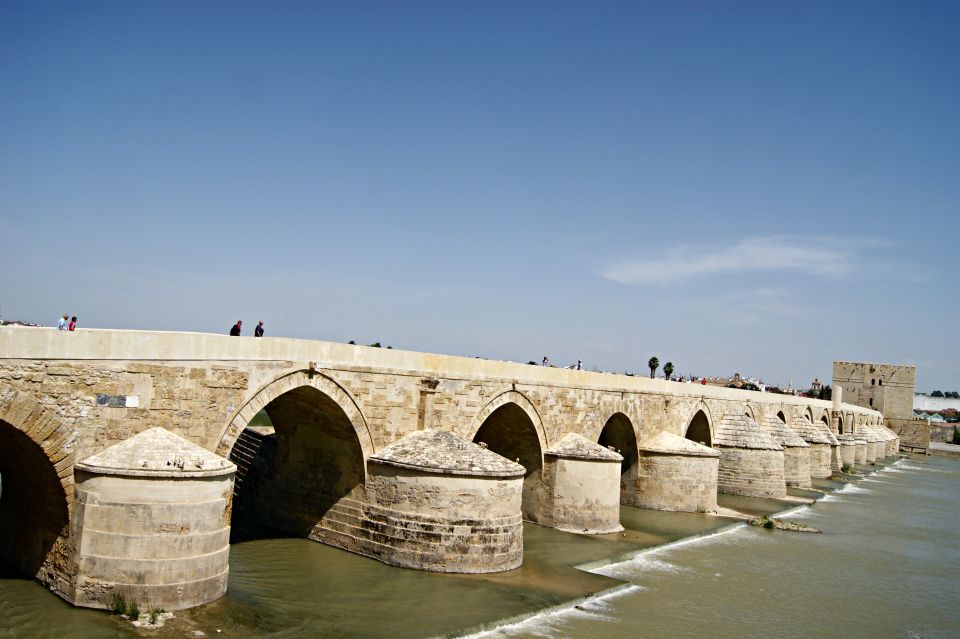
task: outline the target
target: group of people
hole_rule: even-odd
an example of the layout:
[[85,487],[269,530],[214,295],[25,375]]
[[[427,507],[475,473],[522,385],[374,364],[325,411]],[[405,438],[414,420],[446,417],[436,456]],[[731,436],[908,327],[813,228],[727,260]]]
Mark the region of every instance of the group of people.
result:
[[[229,332],[230,336],[240,336],[242,329],[242,320],[238,320],[231,328]],[[264,323],[261,319],[258,324],[254,330],[254,337],[264,337]]]
[[[577,362],[566,367],[567,369],[576,370],[582,370],[582,361],[578,358]],[[548,356],[544,356],[542,362],[541,366],[552,366]]]
[[70,331],[74,331],[76,327],[77,321],[77,316],[68,317],[68,314],[63,314],[61,318],[58,321],[58,330],[63,331],[65,330]]

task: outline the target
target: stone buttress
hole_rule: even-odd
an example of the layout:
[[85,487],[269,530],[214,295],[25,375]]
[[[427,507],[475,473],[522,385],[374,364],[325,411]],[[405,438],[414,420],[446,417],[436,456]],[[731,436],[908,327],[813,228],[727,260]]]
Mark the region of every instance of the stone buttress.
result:
[[350,550],[395,565],[438,572],[483,573],[509,570],[521,566],[523,551],[523,528],[521,513],[524,467],[447,431],[416,431],[381,450],[368,460],[366,502],[360,505],[359,527],[342,531],[354,537]]
[[842,464],[847,465],[852,469],[856,464],[857,444],[855,436],[851,433],[844,433],[836,436],[840,444],[840,451]]
[[110,609],[115,594],[129,602],[136,602],[142,611],[157,608],[178,610],[214,601],[226,593],[229,568],[230,513],[235,466],[228,461],[158,426],[143,432],[75,464],[76,500],[72,524],[76,535],[78,568],[75,605]]
[[719,451],[666,431],[661,431],[639,446],[638,469],[635,490],[627,492],[627,504],[639,507],[661,510],[695,512],[717,512],[717,491]]
[[786,496],[783,447],[777,442],[753,419],[744,414],[727,414],[717,423],[713,445],[720,453],[718,477],[718,491],[726,493],[767,498],[782,498]]
[[810,445],[794,431],[777,415],[770,415],[760,419],[760,423],[775,440],[782,445],[784,457],[784,476],[786,485],[801,488],[807,488],[811,487],[810,460]]
[[830,432],[828,428],[820,429],[805,415],[793,421],[793,430],[809,444],[809,471],[811,479],[826,479],[832,475],[831,461],[832,448],[838,445]]
[[622,456],[577,434],[570,433],[546,451],[543,471],[544,493],[541,499],[542,508],[537,523],[569,532],[592,534],[618,532],[624,529],[620,523],[620,479]]

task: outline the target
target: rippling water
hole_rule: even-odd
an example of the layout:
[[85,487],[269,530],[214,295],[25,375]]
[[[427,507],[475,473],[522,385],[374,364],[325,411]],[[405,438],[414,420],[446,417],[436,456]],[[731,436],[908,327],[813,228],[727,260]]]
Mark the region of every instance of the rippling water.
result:
[[635,588],[585,607],[573,608],[476,635],[486,637],[629,637],[633,639],[664,637],[804,637],[875,637],[941,639],[960,637],[960,550],[956,541],[960,526],[960,461],[939,458],[904,460],[857,483],[849,484],[813,506],[801,508],[786,517],[824,530],[818,535],[743,527],[687,543],[647,551],[631,560],[604,567],[602,573],[630,582]]
[[[788,515],[825,531],[819,536],[734,526],[732,521],[702,515],[623,509],[624,534],[585,538],[531,525],[525,528],[525,565],[519,570],[493,575],[440,575],[396,568],[305,540],[277,539],[244,542],[231,547],[231,587],[226,598],[197,610],[178,613],[169,627],[142,632],[105,613],[72,608],[32,582],[0,572],[0,638],[189,637],[195,629],[216,637],[420,637],[470,634],[492,637],[844,637],[960,637],[960,554],[953,539],[960,528],[960,461],[918,458],[902,461],[856,483],[847,484],[815,505]],[[724,497],[727,506],[758,513],[785,509],[784,502]],[[574,567],[583,564],[596,566],[589,573]]]

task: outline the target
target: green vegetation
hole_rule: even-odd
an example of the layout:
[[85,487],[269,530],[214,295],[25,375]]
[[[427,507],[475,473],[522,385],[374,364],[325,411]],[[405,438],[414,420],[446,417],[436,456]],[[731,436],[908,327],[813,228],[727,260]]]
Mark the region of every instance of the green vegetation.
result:
[[126,604],[123,596],[118,593],[114,592],[112,596],[111,603],[111,609],[113,613],[121,615],[125,613],[126,609]]
[[655,355],[648,360],[648,366],[650,370],[650,377],[654,379],[656,370],[659,366],[659,360]]
[[137,602],[131,602],[127,608],[126,613],[131,621],[138,621],[140,614],[140,610]]
[[752,526],[761,527],[767,529],[773,529],[786,530],[800,532],[810,532],[817,533],[822,532],[815,528],[792,522],[773,518],[766,516],[761,516],[748,520],[747,523]]
[[155,608],[150,611],[149,616],[150,624],[155,625],[160,614],[165,613],[164,609],[160,608]]
[[810,389],[803,391],[800,395],[815,399],[830,400],[832,399],[832,387],[825,385],[818,390]]
[[674,371],[674,366],[672,362],[668,362],[664,364],[663,369],[665,375],[667,379],[670,379]]
[[703,514],[707,513],[707,509],[705,505],[701,504],[698,504],[696,510],[697,513]]
[[956,445],[960,445],[960,428],[959,428],[955,426],[953,434],[952,443]]
[[849,463],[844,463],[841,468],[842,473],[851,473],[853,469],[853,465]]

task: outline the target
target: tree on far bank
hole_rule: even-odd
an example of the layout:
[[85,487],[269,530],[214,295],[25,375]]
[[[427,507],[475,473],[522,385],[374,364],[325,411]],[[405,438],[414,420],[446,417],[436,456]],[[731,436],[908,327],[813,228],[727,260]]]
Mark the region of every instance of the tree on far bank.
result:
[[648,360],[648,366],[650,369],[650,377],[654,379],[656,370],[659,366],[659,360],[655,355]]
[[930,397],[942,398],[944,397],[944,393],[939,390],[935,390],[931,393]]
[[671,378],[674,371],[674,365],[669,361],[663,365],[663,371],[667,379]]

